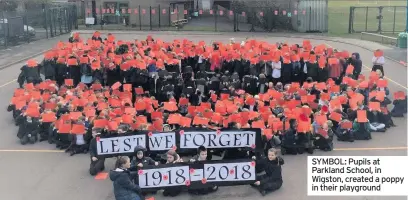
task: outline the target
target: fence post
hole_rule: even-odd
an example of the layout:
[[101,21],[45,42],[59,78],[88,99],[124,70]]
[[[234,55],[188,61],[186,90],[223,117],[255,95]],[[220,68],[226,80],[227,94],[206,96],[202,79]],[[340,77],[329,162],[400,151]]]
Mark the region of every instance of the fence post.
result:
[[[407,3],[406,10],[406,30],[404,31],[408,32],[408,5]],[[408,4],[408,0],[407,0],[407,2]]]
[[23,18],[23,23],[27,26],[25,28],[24,35],[26,38],[27,43],[29,43],[30,42],[29,37],[28,28],[28,24],[27,15],[24,15]]
[[366,8],[366,16],[365,20],[366,18],[365,25],[365,32],[367,32],[368,26],[368,5]]
[[214,17],[215,20],[215,31],[217,31],[217,22],[218,14],[218,10],[216,7],[214,14],[215,19]]
[[380,32],[381,34],[382,30],[382,12],[383,8],[381,5],[379,8],[379,17],[378,15],[379,21],[378,20],[379,23],[378,28],[378,32]]
[[352,33],[352,29],[353,17],[353,11],[354,11],[353,7],[350,7],[349,16],[349,28],[348,33],[351,34]]
[[63,33],[62,28],[62,23],[63,21],[61,13],[61,8],[59,8],[59,16],[58,17],[59,21],[60,35],[64,34]]
[[[71,27],[70,27],[71,25],[72,20],[73,22],[72,17],[72,13],[71,15],[72,11],[72,9],[73,8],[69,7],[65,10],[67,10],[66,13],[67,20],[66,22],[67,26],[66,24],[67,33],[71,32]],[[96,20],[96,15],[94,16],[95,18],[95,22]]]
[[180,13],[179,8],[177,4],[176,5],[177,9],[176,7],[177,13],[175,13],[177,17],[177,21],[179,21],[179,11]]
[[66,15],[66,8],[63,8],[62,12],[63,11],[62,15],[63,17],[62,23],[63,21],[63,27],[64,25],[63,30],[65,34],[67,32],[66,27],[67,18]]
[[70,18],[69,15],[70,17],[69,11],[67,7],[65,7],[64,10],[65,25],[65,29],[66,33],[67,33],[71,32],[68,30],[68,26]]
[[250,28],[249,32],[255,32],[254,26],[254,22],[256,17],[256,13],[255,8],[250,9],[248,10],[251,11],[251,30]]
[[74,7],[73,12],[75,27],[76,30],[78,30],[78,21],[77,10],[77,6],[76,5],[72,6]]
[[170,5],[168,9],[169,21],[169,27],[171,27],[171,9]]
[[54,33],[52,19],[52,10],[48,8],[47,8],[49,12],[48,16],[47,21],[49,21],[50,31],[50,37],[54,37]]
[[311,31],[312,18],[311,11],[312,13],[312,8],[310,5],[309,10],[309,31]]
[[139,20],[139,29],[142,30],[142,28],[141,25],[142,27],[141,22],[141,11],[140,4],[138,8]]
[[238,31],[237,30],[236,23],[237,25],[237,19],[236,15],[237,15],[234,9],[233,12],[233,18],[234,28],[234,32]]
[[100,14],[100,21],[99,21],[101,28],[102,31],[103,29],[103,22],[104,24],[102,9],[102,5],[100,5],[100,12],[99,10]]
[[162,14],[161,8],[159,3],[158,8],[158,9],[157,13],[159,17],[159,31],[161,27],[161,12]]
[[56,18],[56,9],[53,9],[53,14],[52,18],[54,23],[53,28],[54,26],[54,36],[57,36],[57,23],[56,25],[57,22],[55,18]]
[[2,23],[4,34],[4,45],[6,49],[8,45],[7,42],[8,42],[7,39],[7,34],[6,25],[5,21],[4,12],[2,12]]
[[236,26],[236,31],[239,32],[240,30],[239,29],[239,25],[240,21],[239,21],[242,17],[238,17],[241,15],[242,16],[242,12],[241,14],[235,13],[237,17]]
[[393,23],[393,35],[395,32],[395,26],[396,20],[395,22],[396,18],[396,8],[398,7],[394,6],[394,10]]
[[6,37],[5,35],[6,41],[5,39],[6,45],[6,49],[8,46],[8,39],[10,35],[10,30],[9,32],[10,27],[8,22],[6,26],[7,27],[6,30],[6,35],[5,33]]
[[149,10],[150,10],[149,14],[150,12],[149,16],[150,28],[151,31],[152,29],[152,18],[151,20],[152,16],[152,8],[150,5]]
[[46,33],[46,37],[47,39],[49,38],[48,35],[48,26],[47,15],[48,11],[47,13],[47,8],[45,4],[43,4],[44,14],[43,12],[44,21],[44,25]]

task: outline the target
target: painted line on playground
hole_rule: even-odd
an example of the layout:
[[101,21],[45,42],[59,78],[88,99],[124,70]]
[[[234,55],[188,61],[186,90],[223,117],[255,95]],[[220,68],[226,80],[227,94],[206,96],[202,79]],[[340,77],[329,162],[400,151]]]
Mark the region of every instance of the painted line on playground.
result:
[[408,147],[380,147],[376,148],[335,148],[332,150],[337,151],[363,151],[380,150],[408,150]]
[[[392,79],[387,77],[388,76],[384,76],[384,78],[397,85],[398,86],[399,86],[407,90],[408,88],[408,87],[405,86],[397,82]],[[363,67],[369,71],[372,71],[370,70],[372,69],[367,66],[363,64]],[[334,48],[334,47],[326,43],[324,44],[330,47],[330,48]]]
[[21,150],[15,149],[0,149],[0,152],[15,152],[32,153],[62,153],[66,151],[62,150],[35,150],[37,149],[33,150],[29,150],[19,149]]
[[31,59],[35,57],[39,56],[53,49],[51,48],[46,50],[45,50],[31,55],[26,57],[13,62],[9,63],[5,65],[0,66],[0,70],[6,69],[7,68],[11,66],[19,63],[24,62],[29,59]]
[[13,80],[8,82],[1,85],[0,84],[0,88],[4,87],[15,82],[16,81],[18,80],[16,79]]
[[[362,151],[381,150],[408,150],[408,146],[404,147],[381,147],[363,148],[336,148],[332,150],[334,151]],[[2,152],[21,153],[63,153],[66,151],[62,150],[37,150],[11,149],[0,149],[0,153]]]
[[[392,79],[387,77],[388,76],[384,76],[384,78],[388,80],[389,81],[390,81],[398,86],[399,86],[407,90],[408,88],[408,87],[405,86],[397,82]],[[367,66],[363,64],[363,68],[364,67],[370,71],[372,71],[370,70],[372,69]]]

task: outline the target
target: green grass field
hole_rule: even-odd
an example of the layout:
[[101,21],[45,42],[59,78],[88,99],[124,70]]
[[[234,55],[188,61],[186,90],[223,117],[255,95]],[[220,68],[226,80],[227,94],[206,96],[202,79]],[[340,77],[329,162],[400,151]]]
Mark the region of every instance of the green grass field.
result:
[[[348,33],[350,8],[352,6],[356,7],[354,13],[354,31],[363,31],[374,32],[378,30],[379,20],[375,18],[379,15],[379,9],[374,7],[383,6],[382,15],[383,17],[381,25],[382,25],[382,30],[388,32],[384,34],[395,36],[406,28],[406,7],[396,7],[395,11],[393,6],[407,6],[407,0],[344,0],[329,0],[328,10],[329,30],[329,34],[335,36],[343,36]],[[395,28],[394,25],[394,12],[395,14]],[[391,32],[395,29],[395,33]]]

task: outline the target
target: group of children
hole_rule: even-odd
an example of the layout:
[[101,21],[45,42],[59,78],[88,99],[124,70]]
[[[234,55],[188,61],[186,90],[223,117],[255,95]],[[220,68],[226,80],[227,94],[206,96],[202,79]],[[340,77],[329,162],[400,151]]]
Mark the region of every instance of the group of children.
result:
[[[249,40],[238,43],[232,40],[228,43],[216,42],[207,46],[204,41],[195,43],[186,39],[167,42],[149,36],[144,40],[137,40],[129,42],[118,40],[110,33],[104,41],[97,32],[85,42],[75,33],[68,43],[59,42],[53,50],[46,53],[41,64],[31,59],[22,68],[18,80],[20,88],[16,89],[8,109],[12,114],[19,129],[17,135],[22,144],[45,140],[56,144],[56,148],[65,149],[72,154],[89,152],[91,156],[90,174],[94,175],[105,169],[104,158],[97,155],[96,137],[108,135],[119,135],[140,130],[167,131],[188,127],[196,127],[216,130],[222,128],[240,129],[245,128],[261,128],[265,142],[263,154],[271,158],[265,165],[266,174],[280,170],[269,165],[280,165],[284,163],[271,148],[281,148],[281,154],[313,153],[314,149],[332,151],[334,135],[339,141],[370,140],[372,132],[383,132],[395,125],[391,117],[403,117],[407,110],[407,98],[403,91],[395,92],[392,102],[383,69],[384,58],[380,50],[376,51],[373,60],[373,70],[367,78],[361,74],[362,62],[358,53],[351,54],[321,45],[313,46],[306,39],[301,45],[275,44],[254,40]],[[280,187],[281,183],[268,184],[271,177],[261,177],[254,184],[261,192]],[[241,158],[250,155],[243,149],[230,149],[219,153],[223,159]],[[168,162],[179,162],[180,158],[177,153],[171,151],[167,154]],[[155,164],[154,160],[136,156],[133,162]],[[172,196],[175,189],[163,194]],[[387,110],[390,104],[394,105],[392,111]],[[276,173],[271,179],[279,179]],[[201,156],[192,160],[202,160]]]
[[[149,165],[159,165],[159,162],[155,161],[151,158],[146,156],[146,150],[142,147],[136,147],[134,151],[135,156],[130,158],[126,156],[117,158],[117,163],[128,163],[126,166],[118,167],[114,170],[110,172],[111,179],[114,183],[114,192],[116,199],[122,199],[124,192],[122,192],[122,188],[137,188],[136,190],[128,191],[126,194],[133,197],[129,199],[143,199],[147,192],[145,192],[137,185],[138,181],[138,176],[133,173]],[[276,149],[272,148],[267,151],[266,158],[265,156],[258,158],[252,157],[256,163],[256,171],[257,173],[256,180],[251,186],[257,189],[263,196],[270,192],[277,190],[283,185],[281,165],[285,164],[283,159],[277,155]],[[212,159],[207,157],[208,151],[204,146],[200,146],[197,151],[197,154],[188,161],[192,163],[206,161]],[[166,161],[162,164],[171,164],[184,162],[182,158],[173,150],[169,150],[166,154]],[[218,186],[210,186],[206,188],[192,189],[188,189],[188,193],[195,195],[205,195],[214,192],[218,190]],[[173,186],[175,187],[170,187],[163,190],[163,195],[173,197],[178,196],[183,190],[182,186]],[[132,181],[123,182],[125,181],[118,182],[118,178],[119,174],[126,174],[127,179]],[[121,166],[117,164],[116,166]]]

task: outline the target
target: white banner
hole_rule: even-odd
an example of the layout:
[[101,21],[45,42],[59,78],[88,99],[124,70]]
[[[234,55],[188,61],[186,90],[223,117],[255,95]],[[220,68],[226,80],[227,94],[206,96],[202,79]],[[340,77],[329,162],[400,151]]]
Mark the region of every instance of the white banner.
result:
[[186,185],[186,181],[189,181],[189,166],[176,166],[178,167],[159,168],[147,169],[139,170],[138,175],[139,173],[139,186],[142,188],[146,188],[167,187],[185,185]]
[[150,135],[149,136],[148,140],[149,142],[149,149],[152,151],[168,150],[172,149],[173,146],[176,146],[176,137],[175,132],[167,132],[163,133],[158,133]]
[[148,189],[149,188],[162,188],[176,186],[184,186],[189,187],[193,183],[195,188],[204,188],[209,186],[205,184],[213,183],[217,185],[224,186],[255,183],[256,179],[255,162],[249,160],[247,161],[234,161],[228,162],[222,161],[218,161],[210,163],[205,162],[191,163],[181,163],[175,166],[162,165],[156,166],[151,166],[146,169],[140,169],[138,172],[138,185],[142,188]]
[[250,162],[244,162],[240,163],[225,163],[209,164],[205,164],[204,167],[204,176],[208,182],[234,181],[241,181],[256,180],[255,166],[250,164],[252,163]]
[[105,155],[127,153],[133,153],[135,146],[142,146],[151,151],[165,151],[177,147],[177,149],[196,149],[200,146],[204,146],[211,149],[219,148],[256,148],[256,138],[260,133],[256,131],[248,131],[244,130],[240,131],[187,131],[181,130],[174,132],[162,132],[158,133],[146,132],[135,132],[135,135],[119,136],[116,137],[100,138],[97,143],[98,155]]

